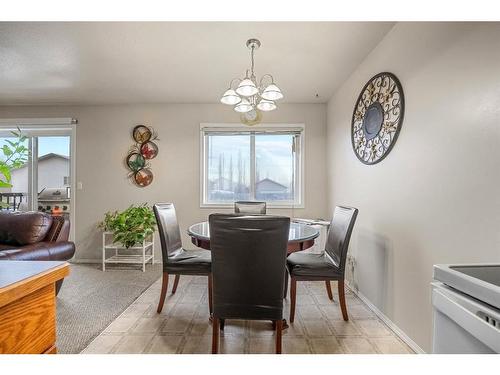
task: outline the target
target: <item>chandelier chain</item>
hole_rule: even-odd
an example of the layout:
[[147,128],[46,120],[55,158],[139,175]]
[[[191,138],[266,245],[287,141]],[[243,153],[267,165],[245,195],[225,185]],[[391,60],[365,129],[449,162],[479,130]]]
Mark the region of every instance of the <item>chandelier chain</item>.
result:
[[254,72],[254,52],[255,48],[252,44],[251,51],[251,76],[254,77],[255,77]]

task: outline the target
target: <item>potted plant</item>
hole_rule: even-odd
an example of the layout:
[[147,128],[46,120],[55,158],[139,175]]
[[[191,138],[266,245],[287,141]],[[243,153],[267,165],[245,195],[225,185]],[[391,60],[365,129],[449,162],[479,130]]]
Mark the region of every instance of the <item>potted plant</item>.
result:
[[[14,140],[5,139],[6,144],[4,144],[0,149],[4,157],[0,157],[0,188],[12,188],[11,179],[11,171],[24,165],[28,160],[29,154],[29,150],[26,144],[27,137],[21,134],[19,127],[17,131],[13,131],[12,133],[15,138]],[[1,202],[0,198],[0,208],[9,206],[5,203]]]
[[133,205],[121,212],[116,211],[112,212],[106,212],[105,215],[104,220],[97,225],[105,231],[113,232],[113,242],[122,244],[126,249],[143,243],[143,241],[155,231],[156,222],[154,214],[151,208],[145,203],[141,205]]

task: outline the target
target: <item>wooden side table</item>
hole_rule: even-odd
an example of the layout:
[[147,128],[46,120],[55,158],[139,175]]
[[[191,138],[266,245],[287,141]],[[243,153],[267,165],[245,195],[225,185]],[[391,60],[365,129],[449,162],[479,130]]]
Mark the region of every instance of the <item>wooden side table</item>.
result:
[[55,282],[63,278],[69,274],[69,266],[66,262],[54,261],[0,261],[0,354],[53,354],[57,353],[56,344],[56,309]]

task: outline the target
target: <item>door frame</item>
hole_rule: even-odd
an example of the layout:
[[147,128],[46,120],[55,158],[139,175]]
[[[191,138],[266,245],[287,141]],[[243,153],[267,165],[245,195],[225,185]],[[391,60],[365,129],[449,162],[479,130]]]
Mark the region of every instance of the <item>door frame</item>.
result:
[[[35,137],[39,131],[41,136],[69,135],[70,137],[70,229],[70,240],[75,241],[76,235],[76,201],[77,197],[76,168],[76,131],[77,120],[73,118],[13,118],[11,119],[0,119],[0,130],[6,130],[20,128]],[[29,179],[30,206],[34,207],[32,202],[36,201],[32,190],[36,179],[37,170],[35,170],[37,163],[30,155],[30,160],[28,161],[31,165],[28,171]],[[36,210],[36,206],[32,209]]]

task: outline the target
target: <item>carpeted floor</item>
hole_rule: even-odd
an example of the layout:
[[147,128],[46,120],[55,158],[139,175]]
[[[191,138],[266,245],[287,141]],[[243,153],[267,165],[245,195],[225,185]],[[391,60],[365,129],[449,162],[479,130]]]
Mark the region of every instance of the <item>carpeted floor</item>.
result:
[[101,272],[101,266],[97,264],[71,264],[71,275],[65,279],[63,286],[57,298],[57,345],[58,353],[77,354],[82,350],[138,297],[161,276],[161,264],[148,265],[144,273],[136,268],[111,268],[105,272]]

